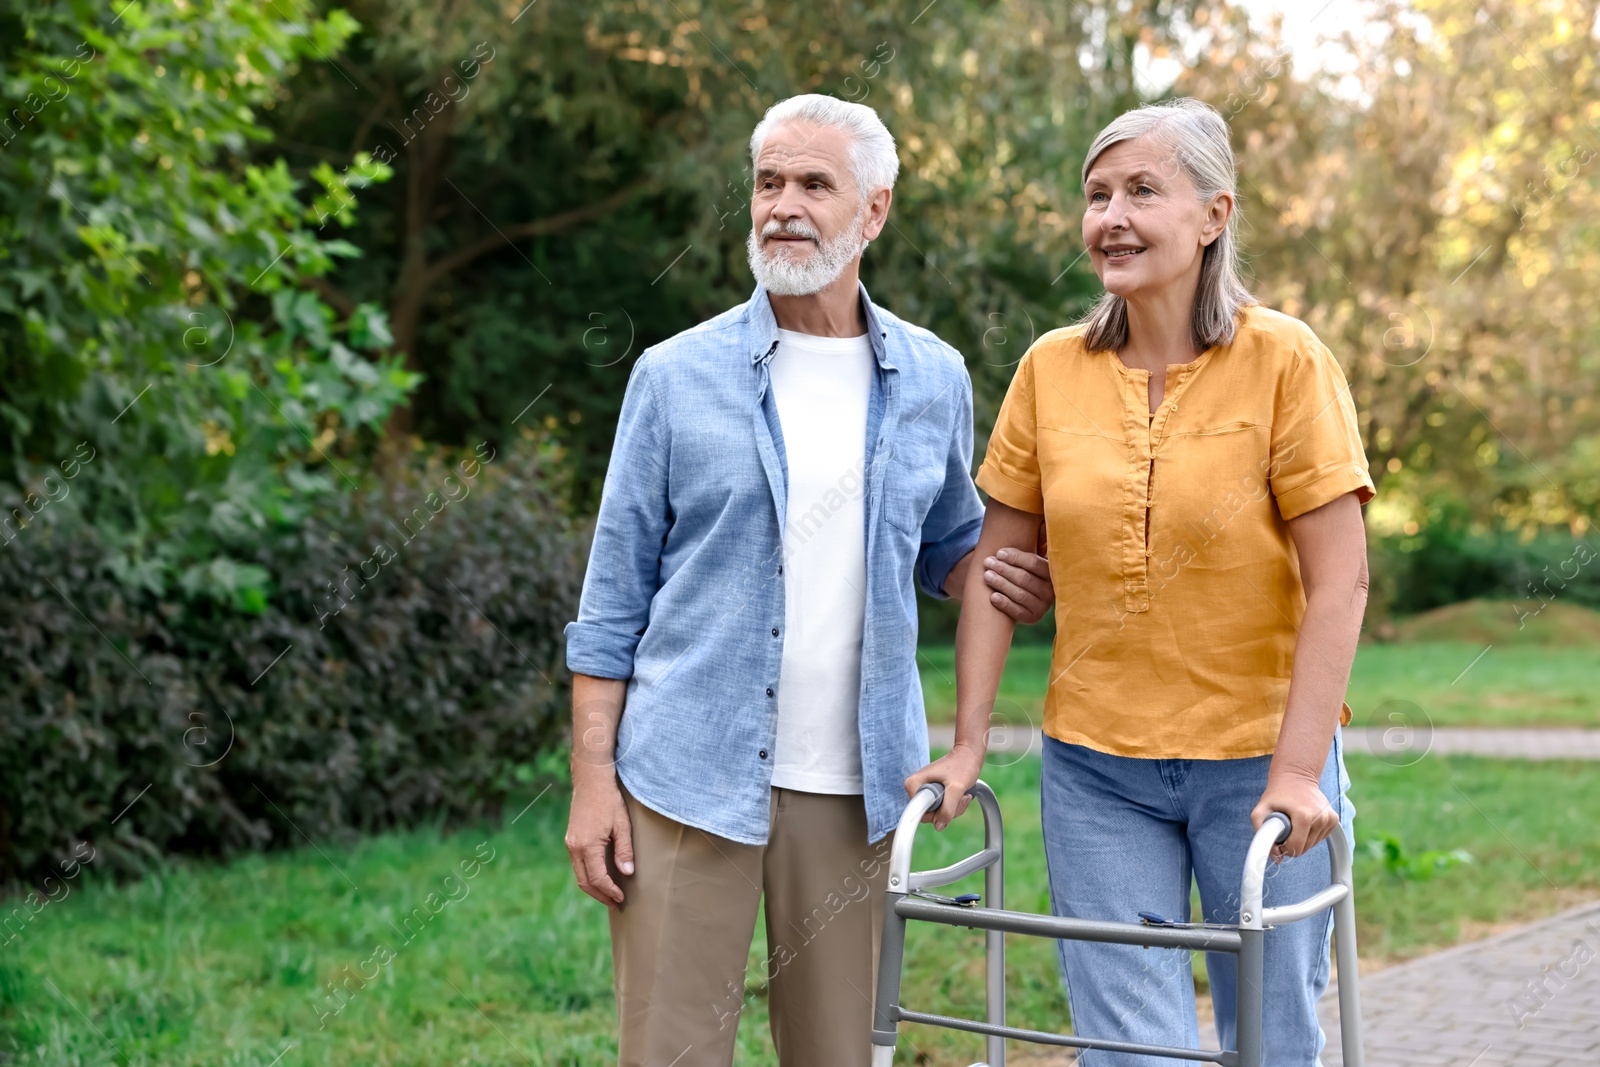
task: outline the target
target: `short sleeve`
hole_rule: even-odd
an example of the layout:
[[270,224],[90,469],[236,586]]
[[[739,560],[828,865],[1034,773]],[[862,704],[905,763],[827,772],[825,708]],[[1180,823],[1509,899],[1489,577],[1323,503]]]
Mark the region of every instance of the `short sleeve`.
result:
[[984,460],[975,480],[977,485],[993,499],[1017,509],[1034,514],[1043,514],[1044,510],[1037,447],[1037,410],[1035,400],[1033,354],[1031,350],[1024,355],[1010,384],[988,443]]
[[1272,431],[1270,484],[1282,518],[1287,522],[1354,491],[1363,505],[1376,495],[1361,440],[1356,410],[1345,375],[1330,351],[1313,337],[1297,354],[1289,373],[1280,383]]

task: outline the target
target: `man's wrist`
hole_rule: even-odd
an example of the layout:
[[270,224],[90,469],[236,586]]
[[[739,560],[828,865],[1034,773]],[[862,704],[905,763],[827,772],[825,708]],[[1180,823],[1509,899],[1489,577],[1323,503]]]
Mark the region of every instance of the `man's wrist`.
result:
[[574,792],[588,792],[596,790],[617,789],[619,785],[614,763],[608,762],[597,765],[574,759],[572,767],[572,784]]
[[941,588],[949,599],[961,600],[969,567],[972,565],[975,554],[975,549],[968,551],[953,564]]

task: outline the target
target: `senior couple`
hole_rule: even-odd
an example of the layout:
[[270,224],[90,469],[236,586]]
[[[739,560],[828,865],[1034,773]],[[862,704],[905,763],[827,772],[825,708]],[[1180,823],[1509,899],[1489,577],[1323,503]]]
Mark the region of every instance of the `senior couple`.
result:
[[[1042,335],[1019,362],[974,483],[972,387],[961,356],[936,336],[873,303],[857,277],[862,253],[887,223],[898,165],[893,138],[870,107],[810,94],[775,104],[753,132],[750,265],[758,285],[748,302],[645,351],[628,380],[578,615],[566,630],[574,703],[573,800],[566,842],[580,887],[610,909],[621,1064],[667,1067],[731,1064],[758,906],[765,900],[770,1028],[782,1067],[865,1066],[890,836],[911,792],[929,780],[946,786],[936,828],[961,815],[984,761],[988,721],[1015,626],[1055,609],[1056,632],[1043,721],[1042,824],[1053,911],[1081,918],[1136,922],[1140,910],[1185,920],[1194,880],[1206,921],[1237,922],[1237,883],[1253,830],[1272,809],[1289,814],[1294,828],[1267,877],[1267,903],[1303,900],[1329,881],[1325,836],[1351,830],[1339,731],[1367,585],[1361,506],[1373,495],[1350,393],[1334,356],[1301,321],[1257,305],[1240,278],[1235,167],[1225,120],[1187,99],[1124,113],[1094,139],[1083,166],[1082,240],[1106,293],[1080,323]],[[1186,956],[1125,946],[1060,942],[1073,1026],[1082,1034],[1198,1048],[1193,986]],[[1264,1054],[1273,1067],[1315,1065],[1323,1044],[1314,1005],[1329,981],[1329,916],[1267,934]],[[916,659],[916,589],[935,599],[959,598],[956,744],[931,765]],[[1219,1036],[1233,1048],[1235,958],[1207,958]],[[1089,1067],[1154,1067],[1174,1061],[1093,1051]]]

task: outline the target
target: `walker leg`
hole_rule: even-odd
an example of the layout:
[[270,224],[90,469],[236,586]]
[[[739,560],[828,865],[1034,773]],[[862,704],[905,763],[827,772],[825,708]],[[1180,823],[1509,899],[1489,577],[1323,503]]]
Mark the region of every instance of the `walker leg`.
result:
[[1334,905],[1334,935],[1343,1065],[1347,1067],[1364,1067],[1364,1052],[1362,1042],[1355,918],[1353,890]]
[[1264,930],[1241,928],[1239,932],[1241,944],[1238,960],[1238,981],[1236,995],[1236,1038],[1239,1067],[1264,1067],[1263,1033]]
[[[993,930],[986,933],[987,991],[987,1022],[998,1025],[1006,1024],[1005,961],[1005,936],[1003,931]],[[998,856],[985,872],[985,889],[988,908],[1004,910],[1003,860]],[[1003,844],[998,805],[992,813],[985,805],[986,846],[1002,854]],[[988,1035],[985,1042],[987,1067],[1005,1067],[1005,1038]]]
[[872,1067],[891,1067],[897,1037],[897,1018],[903,963],[906,920],[896,913],[894,902],[905,894],[891,892],[887,897],[883,923],[873,1010],[872,1043]]

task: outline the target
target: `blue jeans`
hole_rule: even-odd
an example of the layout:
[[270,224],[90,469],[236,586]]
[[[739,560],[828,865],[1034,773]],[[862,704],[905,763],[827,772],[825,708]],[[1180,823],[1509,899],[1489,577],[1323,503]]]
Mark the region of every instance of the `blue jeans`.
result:
[[[1148,759],[1110,755],[1047,737],[1043,740],[1042,819],[1053,913],[1086,919],[1137,922],[1140,910],[1179,920],[1189,919],[1191,875],[1198,886],[1205,921],[1237,923],[1242,866],[1253,834],[1250,814],[1265,788],[1270,757],[1220,760]],[[1199,1048],[1190,957],[1186,951],[1063,941],[1058,943],[1075,1033],[1085,1036]],[[1263,1049],[1270,1067],[1315,1067],[1325,1040],[1314,1009],[1330,980],[1331,910],[1270,931],[1265,936]],[[1329,850],[1320,846],[1305,855],[1267,867],[1265,905],[1297,902],[1330,884]],[[1237,956],[1207,952],[1206,965],[1222,1047],[1236,1048]],[[1345,795],[1350,783],[1342,761],[1342,739],[1336,735],[1319,783],[1350,838],[1354,809]],[[1187,1061],[1090,1050],[1079,1060],[1086,1067],[1166,1067]]]

